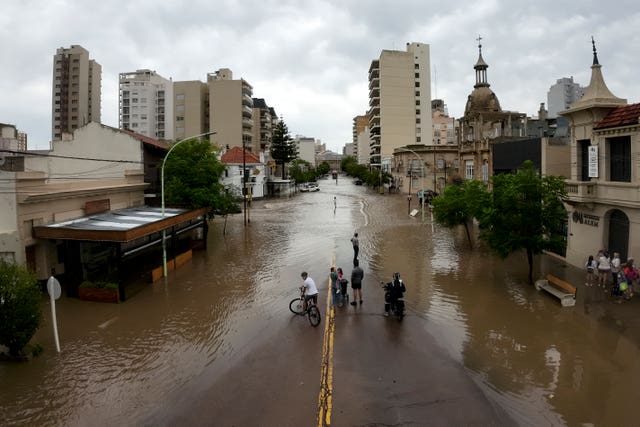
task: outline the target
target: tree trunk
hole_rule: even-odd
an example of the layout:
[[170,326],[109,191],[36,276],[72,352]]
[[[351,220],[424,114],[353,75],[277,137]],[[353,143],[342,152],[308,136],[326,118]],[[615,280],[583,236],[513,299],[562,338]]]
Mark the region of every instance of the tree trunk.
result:
[[464,222],[464,225],[466,233],[470,247],[471,249],[472,247],[472,243],[469,229],[468,222]]
[[224,220],[223,231],[223,235],[226,235],[226,231],[227,219],[228,215],[224,215]]
[[529,276],[528,274],[529,280],[529,284],[533,284],[533,252],[531,248],[526,248],[527,253],[527,257],[529,268]]

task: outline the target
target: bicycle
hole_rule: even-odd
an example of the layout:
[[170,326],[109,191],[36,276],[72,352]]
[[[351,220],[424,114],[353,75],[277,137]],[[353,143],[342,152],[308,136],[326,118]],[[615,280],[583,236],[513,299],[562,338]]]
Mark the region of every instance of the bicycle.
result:
[[301,289],[300,297],[294,299],[290,302],[289,307],[290,311],[297,315],[307,315],[309,320],[310,324],[315,327],[319,325],[321,321],[320,311],[312,298],[307,301],[307,307],[305,311],[304,306],[304,288]]

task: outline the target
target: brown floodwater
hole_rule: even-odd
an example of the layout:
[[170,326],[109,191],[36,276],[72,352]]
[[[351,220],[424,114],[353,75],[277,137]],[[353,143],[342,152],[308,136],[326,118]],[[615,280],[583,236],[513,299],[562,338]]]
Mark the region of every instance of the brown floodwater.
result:
[[145,286],[125,303],[115,305],[84,302],[64,296],[56,302],[62,352],[57,354],[52,336],[49,302],[43,298],[44,322],[33,341],[44,345],[45,353],[27,363],[0,363],[0,417],[3,425],[133,425],[143,423],[175,394],[220,375],[264,341],[286,328],[291,317],[286,304],[295,295],[301,269],[315,278],[324,278],[333,259],[350,261],[353,254],[349,240],[354,231],[360,232],[361,264],[375,281],[388,279],[393,271],[400,271],[409,288],[406,295],[408,314],[423,319],[422,326],[438,340],[490,397],[522,425],[637,425],[633,406],[640,383],[640,335],[636,318],[640,313],[640,299],[617,305],[600,288],[584,288],[582,273],[549,256],[536,257],[535,277],[551,272],[579,287],[576,307],[562,308],[557,300],[527,284],[527,261],[520,253],[504,260],[494,257],[477,241],[470,247],[463,230],[448,230],[432,222],[431,215],[409,217],[406,197],[399,195],[379,195],[342,177],[337,181],[321,180],[319,192],[300,194],[290,199],[253,202],[249,227],[244,228],[242,214],[228,220],[226,236],[222,236],[223,219],[212,221],[206,252],[195,253],[194,259],[164,280]]

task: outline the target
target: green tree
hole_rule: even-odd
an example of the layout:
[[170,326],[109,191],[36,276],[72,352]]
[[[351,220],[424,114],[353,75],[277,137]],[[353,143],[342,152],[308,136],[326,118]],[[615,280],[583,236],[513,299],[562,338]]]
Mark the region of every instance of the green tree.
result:
[[488,206],[490,201],[490,194],[482,182],[475,180],[468,180],[459,185],[451,185],[446,188],[443,194],[433,199],[432,203],[433,207],[434,216],[437,222],[451,229],[456,226],[464,225],[469,244],[472,245],[471,236],[469,227],[473,219],[481,217],[483,208]]
[[10,356],[15,357],[21,356],[23,350],[39,327],[41,319],[41,293],[34,275],[17,264],[0,261],[0,344],[8,348]]
[[545,250],[558,250],[565,245],[565,240],[554,232],[566,218],[567,214],[561,199],[566,196],[564,178],[552,176],[540,177],[531,161],[526,161],[516,174],[503,174],[494,176],[492,198],[489,209],[485,210],[480,220],[480,235],[497,255],[503,258],[514,252],[522,249],[526,251],[529,268],[529,282],[533,284],[533,256]]
[[290,177],[298,184],[302,183],[316,180],[317,176],[317,172],[311,167],[310,163],[304,160],[300,159],[292,160],[289,170]]
[[285,165],[297,158],[298,154],[297,148],[295,142],[290,135],[287,127],[283,120],[279,120],[272,134],[270,146],[270,154],[277,165],[282,165],[282,178],[285,179]]
[[219,161],[218,156],[208,140],[192,139],[183,142],[172,151],[165,164],[165,199],[167,204],[191,209],[195,209],[204,207],[209,208],[209,214],[223,210],[230,213],[234,210],[223,205],[228,201],[224,187],[220,182],[225,170],[225,165]]
[[240,204],[243,200],[242,197],[237,196],[236,193],[241,193],[241,189],[234,190],[233,188],[225,187],[223,191],[216,197],[214,214],[220,215],[224,217],[223,235],[226,235],[226,231],[227,219],[229,214],[236,214],[241,212]]
[[324,161],[317,167],[317,175],[320,176],[327,174],[331,169],[331,168],[328,162]]

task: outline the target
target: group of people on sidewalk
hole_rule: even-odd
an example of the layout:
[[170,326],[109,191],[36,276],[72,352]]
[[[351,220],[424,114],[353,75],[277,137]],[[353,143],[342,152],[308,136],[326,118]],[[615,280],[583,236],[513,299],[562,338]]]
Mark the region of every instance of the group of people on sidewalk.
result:
[[590,255],[586,261],[585,266],[587,273],[585,286],[589,287],[594,286],[601,287],[605,293],[610,292],[611,296],[617,297],[617,302],[621,302],[632,298],[634,293],[633,289],[639,287],[640,274],[634,264],[633,258],[629,257],[625,263],[622,263],[618,252],[614,252],[612,257],[610,257],[608,251],[604,249],[599,251],[596,256]]

